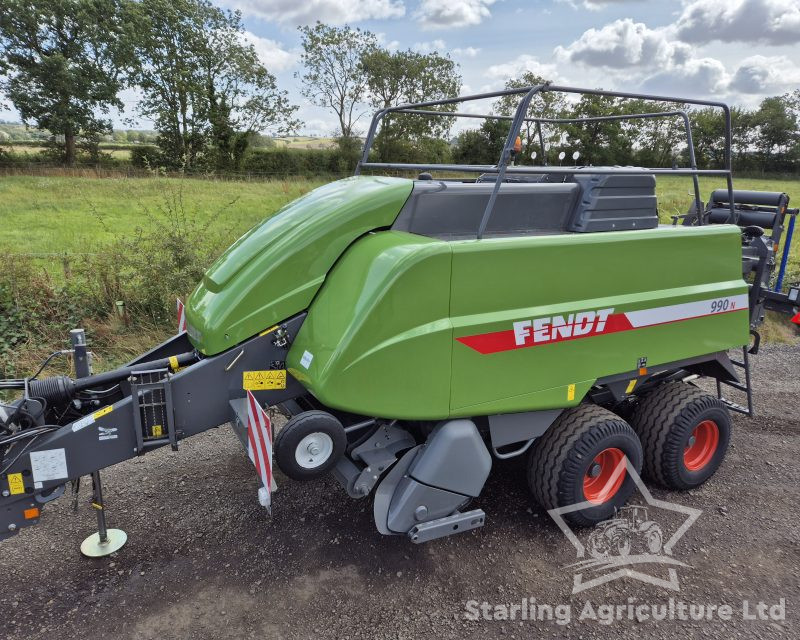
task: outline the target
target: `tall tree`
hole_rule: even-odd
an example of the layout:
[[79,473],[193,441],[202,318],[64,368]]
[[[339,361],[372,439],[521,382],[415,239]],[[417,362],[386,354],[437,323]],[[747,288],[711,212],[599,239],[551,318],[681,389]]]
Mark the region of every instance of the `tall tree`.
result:
[[765,161],[766,161],[771,153],[785,154],[792,145],[798,138],[798,123],[792,110],[791,102],[784,96],[767,97],[761,102],[758,109],[753,115],[754,123],[758,131],[756,143]]
[[63,139],[64,160],[69,166],[75,163],[78,137],[94,138],[111,130],[110,122],[97,114],[106,115],[112,107],[123,108],[117,94],[123,86],[125,69],[130,59],[127,50],[121,0],[3,0],[0,16],[0,55],[3,61],[0,71],[6,75],[1,88],[19,112],[22,120]]
[[[447,56],[442,56],[437,53],[423,54],[409,50],[393,52],[380,48],[366,53],[362,59],[362,67],[366,76],[370,104],[379,109],[405,104],[457,97],[461,88],[461,77],[458,72],[458,65]],[[375,146],[381,160],[413,161],[429,153],[436,140],[448,137],[454,119],[447,117],[430,117],[406,114],[395,114],[384,118],[380,132],[375,141]],[[436,109],[440,111],[455,111],[455,105],[444,105]]]
[[329,26],[318,22],[313,26],[299,26],[303,51],[300,57],[306,72],[297,75],[302,81],[302,94],[315,105],[331,109],[336,115],[339,122],[339,134],[346,139],[355,136],[354,127],[365,112],[359,110],[359,104],[363,104],[368,85],[368,79],[362,67],[362,58],[378,47],[377,38],[370,32],[347,26],[339,27]]
[[298,123],[294,118],[295,106],[290,105],[286,92],[278,89],[274,77],[259,60],[253,46],[245,41],[240,13],[222,11],[207,0],[140,0],[135,7],[136,52],[139,63],[135,79],[145,95],[139,104],[140,114],[153,120],[159,135],[158,143],[168,164],[193,169],[208,155],[215,169],[228,169],[237,167],[254,132],[270,129],[282,133],[292,132]]
[[[563,94],[555,92],[541,92],[533,97],[527,115],[532,118],[539,117],[552,119],[562,117],[566,107],[566,101]],[[521,140],[522,144],[521,157],[523,162],[530,158],[532,153],[539,150],[538,129],[536,123],[528,121],[524,123],[521,129]],[[513,116],[524,94],[513,94],[499,98],[493,106],[499,115]],[[538,85],[547,82],[544,78],[531,72],[525,72],[522,76],[507,80],[505,89],[515,89]],[[547,144],[556,144],[560,141],[563,130],[559,126],[544,124],[542,128],[542,140]]]

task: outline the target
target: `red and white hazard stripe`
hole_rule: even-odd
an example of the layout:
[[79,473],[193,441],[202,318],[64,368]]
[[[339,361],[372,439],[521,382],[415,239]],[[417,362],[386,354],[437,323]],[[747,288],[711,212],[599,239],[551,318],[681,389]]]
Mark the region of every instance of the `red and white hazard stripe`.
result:
[[262,506],[271,509],[271,494],[274,488],[274,481],[272,473],[272,437],[271,422],[269,416],[256,400],[251,391],[247,391],[248,417],[247,427],[248,435],[248,455],[255,467],[263,486],[259,489],[258,498]]
[[186,318],[184,305],[178,297],[177,302],[177,326],[178,324],[177,333],[179,334],[187,330]]
[[505,330],[460,337],[456,340],[482,354],[488,354],[585,338],[700,318],[708,316],[747,311],[749,302],[747,294],[741,294],[620,313],[614,313],[611,308],[598,311],[576,312],[528,321],[524,320],[512,324],[522,326]]

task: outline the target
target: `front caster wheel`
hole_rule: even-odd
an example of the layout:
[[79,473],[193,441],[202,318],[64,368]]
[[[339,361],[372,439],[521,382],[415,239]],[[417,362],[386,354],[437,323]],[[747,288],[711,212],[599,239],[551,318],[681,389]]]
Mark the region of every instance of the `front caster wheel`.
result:
[[301,413],[291,418],[276,436],[274,448],[277,465],[284,474],[293,480],[307,480],[319,477],[327,473],[338,461],[344,453],[347,443],[345,431],[340,421],[328,412],[314,410]]
[[631,427],[618,416],[596,405],[586,404],[563,412],[546,433],[536,442],[529,456],[528,469],[528,481],[532,492],[540,505],[549,510],[581,503],[587,504],[584,508],[561,514],[566,521],[577,526],[591,526],[614,515],[615,511],[626,502],[635,488],[634,480],[627,471],[626,459],[638,473],[642,464],[642,450],[640,441]]

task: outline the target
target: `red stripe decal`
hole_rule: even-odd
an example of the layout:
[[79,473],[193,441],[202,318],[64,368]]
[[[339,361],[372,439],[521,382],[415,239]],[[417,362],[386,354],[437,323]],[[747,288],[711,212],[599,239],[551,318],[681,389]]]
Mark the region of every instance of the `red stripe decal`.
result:
[[[625,313],[610,313],[603,322],[601,312],[596,313],[588,312],[569,314],[513,323],[514,329],[457,337],[457,341],[484,355],[518,349],[544,345],[662,325],[715,315],[747,311],[746,307],[735,308],[735,304],[724,311],[697,314],[666,320],[634,325]],[[800,313],[792,320],[800,323]],[[633,316],[640,312],[632,312]]]

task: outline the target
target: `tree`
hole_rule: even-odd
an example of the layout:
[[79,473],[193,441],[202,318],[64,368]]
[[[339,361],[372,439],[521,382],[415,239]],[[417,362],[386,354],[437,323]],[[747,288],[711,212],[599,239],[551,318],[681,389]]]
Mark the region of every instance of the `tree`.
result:
[[758,132],[756,139],[756,144],[766,163],[772,153],[785,154],[798,138],[797,128],[798,124],[794,115],[790,101],[781,96],[775,96],[763,99],[758,109],[753,115],[753,120]]
[[368,87],[368,79],[362,66],[362,60],[378,46],[376,37],[370,32],[347,26],[335,28],[318,22],[313,26],[298,27],[301,34],[303,52],[300,57],[306,71],[300,77],[302,84],[302,95],[318,106],[331,109],[336,115],[339,122],[339,132],[342,137],[349,138],[355,136],[354,127],[364,113],[356,111],[363,101]]
[[[422,54],[409,50],[392,53],[379,47],[365,53],[362,59],[361,66],[366,76],[369,101],[376,108],[381,109],[405,104],[444,99],[457,96],[461,88],[461,78],[458,72],[458,65],[447,56],[442,56],[437,53]],[[381,161],[394,160],[412,162],[431,152],[437,155],[434,141],[448,136],[454,118],[442,117],[430,117],[406,114],[393,114],[383,119],[380,131],[375,141],[375,147]],[[455,111],[455,105],[444,105],[436,108],[440,111]]]
[[97,114],[108,114],[111,107],[123,108],[117,94],[124,85],[125,72],[129,59],[121,0],[3,0],[0,23],[0,73],[6,75],[1,87],[19,112],[23,122],[47,130],[57,139],[63,138],[63,159],[69,166],[75,163],[78,137],[93,138],[110,131],[110,122]]
[[[629,129],[625,126],[624,121],[614,120],[610,121],[599,121],[567,125],[565,128],[570,140],[570,146],[581,153],[581,162],[590,165],[600,165],[631,164],[633,157],[633,141]],[[575,117],[584,118],[625,113],[624,100],[610,96],[584,94],[571,112]]]
[[136,81],[145,94],[139,105],[140,114],[154,121],[159,144],[168,163],[192,169],[207,155],[216,169],[237,168],[253,133],[271,128],[277,132],[290,133],[299,123],[292,117],[297,108],[289,103],[286,92],[278,89],[274,77],[259,60],[253,46],[245,42],[240,13],[220,10],[207,0],[141,0],[136,7],[135,25],[137,57],[140,63],[136,71]]
[[[534,96],[528,110],[528,117],[539,117],[553,119],[562,117],[566,108],[566,100],[563,94],[556,92],[540,92]],[[534,122],[524,122],[521,131],[522,150],[520,154],[522,159],[528,159],[534,151],[539,152],[538,128]],[[500,98],[496,101],[494,109],[501,115],[513,116],[520,102],[524,98],[524,94],[512,94]],[[505,89],[515,89],[545,84],[545,79],[531,72],[526,72],[520,77],[508,80],[505,85]],[[545,143],[553,145],[559,143],[563,129],[558,125],[546,125],[542,126],[542,138]]]
[[463,131],[457,137],[452,151],[453,161],[462,164],[496,164],[500,159],[511,125],[509,120],[485,119],[480,128]]

